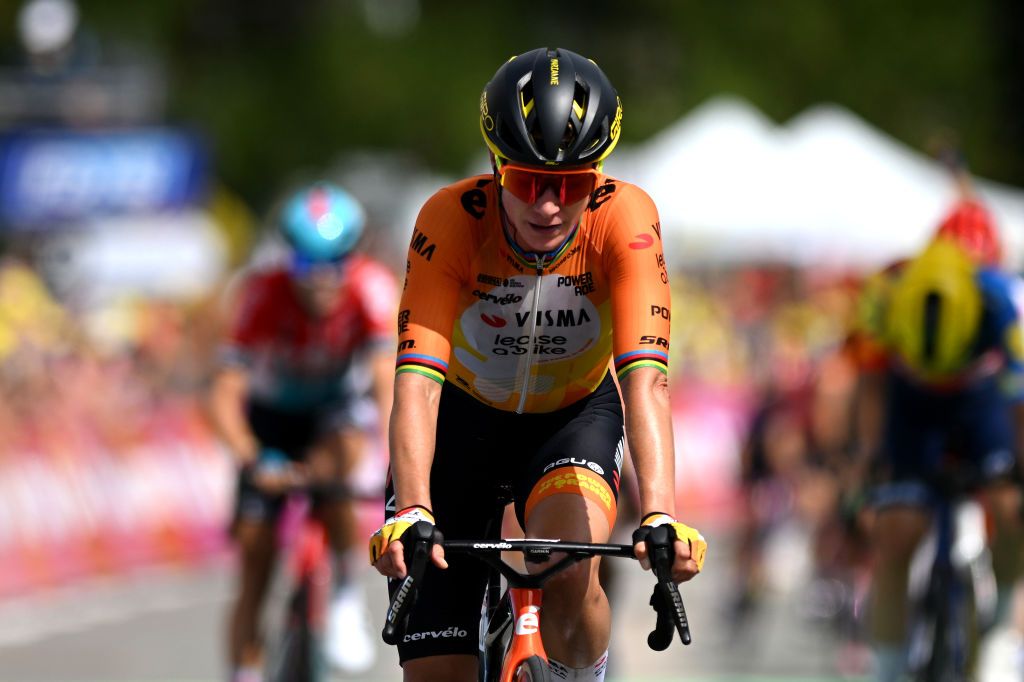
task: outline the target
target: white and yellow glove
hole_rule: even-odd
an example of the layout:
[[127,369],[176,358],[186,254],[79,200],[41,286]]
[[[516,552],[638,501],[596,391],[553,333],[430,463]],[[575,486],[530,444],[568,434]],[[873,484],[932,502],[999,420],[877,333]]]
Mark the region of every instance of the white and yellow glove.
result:
[[671,525],[676,534],[676,538],[689,546],[690,556],[696,564],[698,571],[702,570],[707,550],[707,542],[700,532],[678,521],[673,517],[667,514],[659,512],[652,512],[643,517],[640,527],[634,537],[634,543],[641,541],[646,534],[645,530],[663,525]]
[[393,517],[388,518],[380,528],[371,535],[369,543],[370,561],[371,565],[375,564],[385,552],[390,543],[401,538],[402,534],[415,523],[422,521],[434,525],[434,518],[432,512],[424,506],[415,505],[398,511]]

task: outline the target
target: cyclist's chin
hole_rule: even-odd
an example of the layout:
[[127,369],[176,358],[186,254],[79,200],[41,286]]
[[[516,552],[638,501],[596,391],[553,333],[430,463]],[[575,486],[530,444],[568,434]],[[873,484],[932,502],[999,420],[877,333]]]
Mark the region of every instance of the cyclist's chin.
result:
[[299,287],[299,297],[309,313],[318,316],[325,316],[333,310],[339,299],[337,288],[318,288]]
[[527,221],[522,221],[517,227],[516,241],[520,247],[529,252],[544,253],[555,250],[564,242],[570,231],[569,227],[564,224],[560,224],[552,227],[536,225]]

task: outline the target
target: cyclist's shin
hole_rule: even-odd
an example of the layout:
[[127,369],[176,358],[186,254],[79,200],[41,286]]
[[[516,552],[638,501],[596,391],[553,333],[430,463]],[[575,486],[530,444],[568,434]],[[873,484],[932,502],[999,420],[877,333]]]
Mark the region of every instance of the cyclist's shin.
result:
[[554,679],[569,682],[577,681],[594,682],[604,682],[608,659],[608,653],[607,651],[598,658],[593,665],[582,668],[570,668],[555,660],[549,658],[549,669]]

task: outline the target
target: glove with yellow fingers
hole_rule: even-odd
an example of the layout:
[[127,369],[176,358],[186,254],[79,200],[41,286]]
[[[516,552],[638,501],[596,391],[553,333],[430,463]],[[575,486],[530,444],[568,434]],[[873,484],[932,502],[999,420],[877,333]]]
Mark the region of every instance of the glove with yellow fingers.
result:
[[678,521],[670,515],[659,512],[652,512],[644,516],[639,527],[634,533],[633,539],[634,543],[643,541],[652,528],[663,525],[670,525],[673,529],[677,539],[689,545],[691,558],[695,561],[698,571],[702,570],[707,549],[707,542],[700,532]]
[[430,510],[420,505],[415,505],[398,511],[393,517],[388,518],[380,528],[371,535],[369,543],[370,561],[371,565],[376,564],[391,542],[399,539],[405,531],[414,524],[422,520],[434,526],[434,517]]

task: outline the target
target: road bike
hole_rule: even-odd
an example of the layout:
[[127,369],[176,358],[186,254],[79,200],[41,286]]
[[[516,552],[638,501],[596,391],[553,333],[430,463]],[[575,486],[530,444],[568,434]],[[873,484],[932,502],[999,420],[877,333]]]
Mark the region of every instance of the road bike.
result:
[[996,590],[990,555],[986,543],[985,520],[981,505],[970,496],[984,480],[993,480],[962,466],[943,470],[933,481],[928,490],[919,492],[921,500],[933,513],[933,530],[920,551],[919,558],[911,570],[911,584],[920,586],[912,594],[908,665],[913,678],[919,682],[959,682],[970,677],[970,658],[980,633],[992,624],[995,612]]
[[380,503],[380,495],[366,495],[339,483],[311,483],[290,488],[280,530],[287,549],[283,562],[287,574],[283,616],[276,629],[277,635],[273,640],[266,672],[267,682],[323,682],[329,678],[329,669],[323,646],[330,600],[334,583],[332,554],[325,524],[313,504],[314,498]]
[[269,682],[318,682],[325,679],[327,670],[321,644],[325,628],[327,608],[332,582],[331,564],[326,529],[318,514],[312,512],[308,490],[295,490],[289,496],[285,518],[298,522],[292,537],[287,539],[288,550],[284,562],[288,573],[285,610],[275,645],[270,652],[266,674]]
[[[484,682],[550,682],[548,662],[540,635],[540,623],[543,586],[548,579],[577,562],[596,556],[635,558],[632,545],[583,543],[536,539],[485,541],[445,541],[431,524],[419,521],[402,535],[408,572],[395,589],[387,612],[382,637],[387,644],[396,644],[402,639],[434,543],[439,541],[447,552],[468,554],[487,564],[490,568],[482,611],[480,632],[479,681]],[[648,646],[657,651],[667,649],[677,631],[683,644],[691,643],[689,624],[679,590],[671,575],[675,536],[674,529],[666,525],[653,528],[646,541],[657,581],[650,602],[657,614],[656,628],[648,635]],[[556,553],[565,555],[538,573],[521,573],[501,558],[502,551],[522,552],[526,563],[544,564]]]

